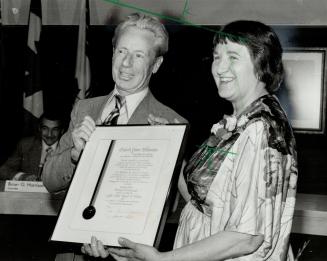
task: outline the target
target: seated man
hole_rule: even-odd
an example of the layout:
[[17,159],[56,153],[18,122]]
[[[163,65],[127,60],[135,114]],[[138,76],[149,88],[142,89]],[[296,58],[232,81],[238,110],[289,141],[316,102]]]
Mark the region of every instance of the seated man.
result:
[[39,132],[36,136],[26,137],[20,140],[14,152],[0,168],[0,180],[40,180],[44,163],[48,155],[56,150],[58,142],[63,132],[63,125],[61,120],[52,116],[43,113],[39,120]]

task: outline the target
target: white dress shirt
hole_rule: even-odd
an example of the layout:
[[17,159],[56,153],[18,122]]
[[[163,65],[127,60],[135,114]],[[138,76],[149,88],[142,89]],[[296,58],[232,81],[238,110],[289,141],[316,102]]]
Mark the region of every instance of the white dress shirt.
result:
[[57,147],[58,141],[51,145],[52,146],[47,145],[42,139],[42,150],[41,154],[40,165],[43,165],[45,161],[45,159],[47,155],[48,148],[51,148],[50,153],[55,151]]
[[[130,118],[137,107],[148,93],[148,88],[146,88],[141,91],[134,94],[132,94],[125,96],[125,102],[123,106],[121,107],[119,116],[117,122],[117,124],[127,124]],[[115,107],[115,101],[113,98],[116,94],[119,95],[119,93],[116,88],[115,88],[108,100],[105,106],[101,115],[101,122],[104,122]]]

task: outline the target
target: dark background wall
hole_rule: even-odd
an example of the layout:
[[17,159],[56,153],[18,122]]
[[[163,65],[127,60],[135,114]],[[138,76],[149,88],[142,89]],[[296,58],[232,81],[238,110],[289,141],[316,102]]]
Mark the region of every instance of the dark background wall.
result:
[[[190,144],[187,150],[188,155],[207,137],[212,124],[217,122],[224,114],[232,111],[229,103],[219,98],[215,85],[210,72],[213,33],[199,28],[175,25],[169,25],[170,47],[159,73],[154,76],[150,83],[151,89],[158,99],[174,109],[190,121],[191,125]],[[1,113],[0,124],[0,164],[10,155],[18,140],[24,134],[22,101],[24,78],[25,52],[27,37],[27,26],[1,26],[0,31],[1,38],[0,61],[0,109]],[[69,118],[70,111],[77,91],[77,86],[74,77],[78,28],[74,26],[43,26],[40,47],[42,83],[44,91],[44,100],[45,110],[55,111]],[[47,242],[55,223],[56,217],[0,215],[0,241],[3,247],[0,256],[0,260],[53,260],[58,249],[51,246]],[[299,169],[298,191],[302,193],[327,194],[327,164],[326,157],[327,151],[326,134],[296,134]],[[113,82],[111,76],[111,58],[112,54],[111,39],[113,31],[113,27],[97,26],[91,26],[89,33],[90,58],[92,70],[91,96],[106,95],[113,87]],[[284,47],[318,47],[327,48],[327,27],[274,26]],[[323,247],[326,243],[326,237],[292,234],[291,241],[295,254],[297,249],[303,246],[304,241],[311,240],[302,260],[326,260],[327,253]],[[170,249],[177,225],[170,225],[165,231],[169,234],[163,243],[165,251]]]
[[[226,102],[219,99],[210,71],[211,63],[211,49],[212,33],[205,30],[188,27],[171,25],[169,29],[170,33],[170,51],[165,57],[165,61],[160,69],[159,73],[154,75],[150,85],[152,91],[158,99],[178,112],[191,121],[192,126],[200,135],[191,133],[190,139],[194,140],[193,145],[200,143],[208,133],[212,124],[216,122],[222,117]],[[74,26],[43,26],[40,44],[41,70],[41,84],[44,90],[44,100],[45,110],[56,111],[68,117],[77,91],[77,85],[74,76],[78,27]],[[5,61],[4,78],[1,85],[1,105],[2,111],[11,113],[5,113],[5,122],[10,123],[2,130],[3,134],[0,139],[1,153],[0,157],[2,161],[9,155],[20,136],[25,135],[23,131],[22,96],[24,80],[24,51],[27,33],[27,28],[20,26],[3,26],[2,31],[4,37]],[[96,96],[108,94],[114,87],[111,75],[111,65],[112,49],[111,40],[113,33],[113,27],[97,26],[91,26],[89,33],[89,56],[91,64],[92,79],[90,96]]]
[[[298,191],[303,193],[322,194],[327,194],[327,163],[326,159],[327,151],[327,143],[326,130],[324,135],[316,134],[296,134],[296,139],[298,147],[299,180],[298,187]],[[309,47],[316,47],[327,48],[327,27],[284,27],[276,27],[276,30],[282,42],[283,48],[294,47],[304,48]],[[325,67],[325,73],[324,78],[327,77]],[[325,127],[327,122],[325,118]],[[325,92],[325,99],[327,97]]]
[[[169,51],[158,74],[154,75],[149,86],[158,99],[178,112],[191,122],[190,145],[187,151],[188,156],[207,136],[212,124],[217,122],[223,114],[231,112],[230,104],[219,97],[210,72],[213,33],[203,29],[189,26],[173,25],[167,25],[170,36],[170,44]],[[68,119],[77,90],[77,85],[74,76],[78,27],[74,26],[43,26],[40,45],[42,85],[44,90],[44,100],[45,110],[54,111],[63,115]],[[2,43],[1,52],[0,103],[1,117],[0,140],[0,164],[8,157],[14,148],[18,139],[24,134],[22,101],[27,26],[1,26]],[[327,152],[326,134],[296,134],[299,161],[299,192],[310,193],[327,194],[327,164],[325,159]],[[105,95],[114,87],[111,75],[111,61],[112,51],[111,40],[113,32],[113,27],[101,26],[90,26],[89,35],[89,54],[92,73],[91,96]],[[320,47],[327,48],[327,27],[320,27],[274,26],[284,47]],[[219,27],[210,27],[216,29]]]

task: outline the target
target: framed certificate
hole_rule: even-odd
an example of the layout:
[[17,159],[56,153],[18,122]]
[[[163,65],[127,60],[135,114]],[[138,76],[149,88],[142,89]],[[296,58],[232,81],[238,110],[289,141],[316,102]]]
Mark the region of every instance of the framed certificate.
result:
[[119,246],[117,239],[122,236],[139,243],[158,246],[163,228],[177,183],[182,161],[182,157],[187,129],[186,123],[178,125],[161,125],[151,126],[147,125],[101,126],[97,127],[85,147],[77,167],[50,241],[57,241],[77,243],[89,243],[93,234],[106,245]]

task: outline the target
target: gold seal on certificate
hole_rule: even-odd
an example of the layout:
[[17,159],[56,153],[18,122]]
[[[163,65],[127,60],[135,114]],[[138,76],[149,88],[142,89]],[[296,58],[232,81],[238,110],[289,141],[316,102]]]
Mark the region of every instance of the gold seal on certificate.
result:
[[123,236],[140,243],[151,245],[157,245],[160,240],[161,234],[173,193],[176,187],[181,164],[187,129],[187,125],[183,124],[176,125],[161,125],[151,126],[147,125],[101,126],[97,127],[86,146],[77,167],[51,239],[53,241],[58,241],[78,243],[88,243],[93,234],[106,245],[119,246],[117,241],[118,237]]

